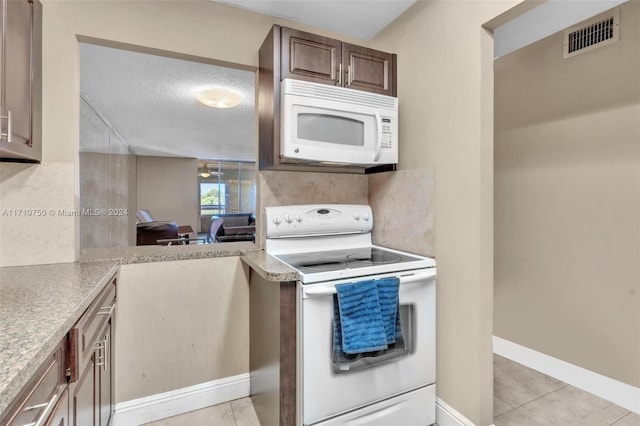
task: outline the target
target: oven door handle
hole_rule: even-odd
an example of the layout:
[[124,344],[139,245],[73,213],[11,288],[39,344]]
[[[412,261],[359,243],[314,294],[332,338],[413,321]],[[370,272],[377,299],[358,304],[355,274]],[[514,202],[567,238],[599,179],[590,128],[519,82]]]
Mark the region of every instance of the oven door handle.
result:
[[[400,276],[400,285],[403,285],[425,280],[429,280],[436,277],[436,268],[432,268],[426,271],[417,273],[409,275]],[[332,295],[337,293],[335,286],[319,287],[315,287],[311,286],[308,288],[304,288],[303,292],[305,296],[327,296]]]

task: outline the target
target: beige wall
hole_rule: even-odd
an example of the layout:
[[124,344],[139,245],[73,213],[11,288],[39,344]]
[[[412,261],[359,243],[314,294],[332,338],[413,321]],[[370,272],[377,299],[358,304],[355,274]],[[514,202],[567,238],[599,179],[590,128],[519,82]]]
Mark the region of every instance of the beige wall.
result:
[[400,169],[435,168],[435,253],[438,264],[437,331],[437,395],[478,425],[492,424],[492,306],[493,302],[492,261],[492,182],[493,174],[492,151],[492,89],[492,39],[480,26],[515,5],[518,1],[419,1],[375,40],[375,46],[398,53],[398,95],[400,99]]
[[495,262],[495,335],[634,386],[640,386],[640,25],[640,2],[629,2],[621,7],[621,41],[566,60],[562,59],[563,33],[556,34],[496,61]]
[[209,381],[249,372],[249,271],[237,256],[221,258],[126,265],[121,266],[116,313],[115,340],[115,403],[121,402],[178,389]]
[[160,221],[174,221],[179,225],[190,225],[194,231],[198,232],[200,222],[199,207],[199,190],[198,186],[197,161],[193,159],[170,158],[166,157],[136,156],[137,162],[137,209],[145,209],[150,211],[154,219]]

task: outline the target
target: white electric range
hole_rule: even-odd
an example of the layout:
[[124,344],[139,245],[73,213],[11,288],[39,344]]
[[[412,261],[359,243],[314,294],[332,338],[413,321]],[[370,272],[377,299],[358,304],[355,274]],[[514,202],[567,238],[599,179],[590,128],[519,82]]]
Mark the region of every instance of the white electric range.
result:
[[[374,220],[370,206],[364,205],[330,205],[269,206],[265,210],[266,252],[299,272],[300,279],[297,285],[297,336],[298,392],[297,411],[301,425],[430,425],[435,423],[435,293],[436,265],[433,259],[373,245],[371,239]],[[399,320],[401,325],[400,346],[388,350],[354,355],[336,354],[334,322],[337,311],[336,284],[360,283],[392,277],[398,278]]]

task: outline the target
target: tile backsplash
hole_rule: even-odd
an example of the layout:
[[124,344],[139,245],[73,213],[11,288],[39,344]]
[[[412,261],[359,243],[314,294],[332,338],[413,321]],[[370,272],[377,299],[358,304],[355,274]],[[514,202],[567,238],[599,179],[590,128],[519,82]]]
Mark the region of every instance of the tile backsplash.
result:
[[[327,173],[264,171],[258,172],[259,204],[261,208],[280,205],[336,203],[334,204],[370,204],[373,210],[374,226],[372,237],[375,244],[428,256],[435,256],[434,174],[432,170],[424,169],[413,169],[367,175]],[[262,213],[257,211],[258,228],[262,229]],[[257,244],[262,248],[264,235],[259,231]]]
[[372,236],[374,244],[426,256],[435,256],[435,193],[434,174],[432,170],[424,169],[410,169],[369,175],[368,188],[368,202],[373,209],[374,224]]
[[74,164],[58,162],[35,164],[13,163],[0,163],[0,266],[11,266],[71,262],[76,259],[76,246],[78,215],[76,207],[76,195],[73,190],[75,173]]

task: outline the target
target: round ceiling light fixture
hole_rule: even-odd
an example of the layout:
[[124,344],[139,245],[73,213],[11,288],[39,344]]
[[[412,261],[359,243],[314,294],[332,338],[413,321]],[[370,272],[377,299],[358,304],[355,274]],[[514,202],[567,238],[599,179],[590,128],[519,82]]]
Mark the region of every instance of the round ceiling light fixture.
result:
[[204,178],[208,178],[211,174],[211,172],[207,165],[205,165],[197,170],[199,175],[200,176]]
[[218,108],[230,108],[238,105],[243,99],[244,95],[233,90],[221,87],[215,87],[208,89],[202,90],[195,92],[195,97],[202,103],[207,106]]

